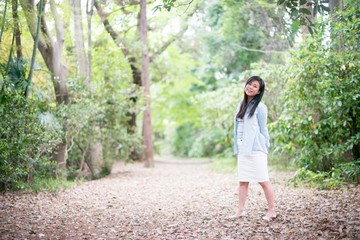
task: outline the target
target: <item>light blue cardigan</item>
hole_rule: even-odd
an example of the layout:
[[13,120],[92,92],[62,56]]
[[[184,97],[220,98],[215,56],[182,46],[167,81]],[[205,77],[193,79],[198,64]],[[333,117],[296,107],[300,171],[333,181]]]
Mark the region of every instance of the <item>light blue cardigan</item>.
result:
[[253,115],[250,119],[248,116],[250,107],[248,108],[246,113],[244,117],[244,138],[243,143],[240,149],[238,149],[237,142],[237,127],[238,123],[236,120],[236,115],[240,109],[241,101],[238,105],[236,113],[234,119],[234,154],[247,155],[252,154],[252,151],[261,151],[268,154],[268,150],[270,146],[270,139],[267,126],[267,109],[266,105],[260,102]]

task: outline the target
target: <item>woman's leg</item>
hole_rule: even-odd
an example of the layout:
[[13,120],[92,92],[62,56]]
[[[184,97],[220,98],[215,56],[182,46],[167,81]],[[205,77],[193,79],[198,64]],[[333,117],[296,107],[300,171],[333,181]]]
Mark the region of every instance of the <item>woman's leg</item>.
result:
[[247,198],[248,192],[248,190],[249,182],[240,182],[239,185],[239,200],[237,212],[232,216],[229,218],[237,218],[241,217],[246,216],[245,209],[245,203]]
[[268,205],[268,211],[266,215],[267,218],[271,218],[276,217],[275,207],[274,198],[274,193],[272,185],[269,181],[265,181],[267,182],[261,182],[259,183],[263,189]]
[[248,192],[249,182],[240,182],[239,185],[239,202],[238,211],[240,212],[244,211],[245,207],[246,199],[247,201]]

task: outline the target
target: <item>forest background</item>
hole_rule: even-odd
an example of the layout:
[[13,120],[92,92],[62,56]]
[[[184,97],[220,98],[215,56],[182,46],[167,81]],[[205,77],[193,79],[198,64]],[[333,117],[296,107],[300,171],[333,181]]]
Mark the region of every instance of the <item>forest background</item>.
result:
[[218,166],[235,165],[232,149],[233,135],[233,117],[236,106],[242,97],[245,80],[252,75],[260,75],[266,81],[266,92],[263,100],[268,107],[268,123],[271,135],[271,147],[270,162],[298,169],[292,181],[314,183],[323,188],[333,187],[343,183],[360,183],[360,93],[359,89],[360,69],[359,61],[360,19],[359,5],[356,0],[293,1],[279,0],[230,1],[212,0],[174,1],[72,0],[1,0],[0,5],[1,13],[0,52],[0,190],[11,190],[46,187],[66,180],[99,178],[110,174],[114,161],[144,161],[146,167],[154,167],[154,155],[170,155],[191,158],[212,158]]

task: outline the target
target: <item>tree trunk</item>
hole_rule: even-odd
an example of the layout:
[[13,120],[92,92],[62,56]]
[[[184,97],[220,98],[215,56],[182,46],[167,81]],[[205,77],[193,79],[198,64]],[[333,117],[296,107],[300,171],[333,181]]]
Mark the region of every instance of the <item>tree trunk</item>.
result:
[[21,34],[19,24],[18,7],[18,0],[13,0],[12,3],[12,10],[14,25],[14,32],[16,43],[16,47],[17,59],[21,59],[23,56],[22,52],[21,39]]
[[[39,37],[38,48],[51,75],[55,93],[57,105],[66,104],[69,102],[69,97],[68,90],[66,86],[67,76],[68,72],[66,66],[61,61],[61,52],[63,44],[63,30],[62,23],[60,20],[54,0],[50,0],[51,11],[55,21],[56,35],[56,41],[53,40],[49,30],[48,31],[46,20],[44,16],[41,16],[41,29],[42,33]],[[20,4],[25,12],[25,16],[31,34],[34,40],[36,36],[36,12],[34,2],[33,0],[20,0]],[[66,169],[67,153],[66,151],[67,147],[67,142],[65,138],[62,143],[57,146],[57,149],[54,154],[54,158],[57,162],[59,171],[62,171]]]
[[[74,25],[74,36],[75,50],[77,62],[78,69],[80,74],[84,79],[84,85],[90,89],[91,82],[89,76],[89,63],[86,56],[85,45],[83,34],[82,20],[81,9],[81,1],[75,0],[70,0],[70,4],[73,15]],[[103,156],[103,150],[102,143],[95,139],[100,139],[101,133],[100,128],[97,123],[94,123],[92,127],[92,133],[95,137],[89,141],[89,159],[92,170],[93,177],[98,177],[102,167],[104,165]]]
[[3,13],[2,18],[0,33],[0,45],[2,41],[2,37],[5,27],[6,20],[7,6],[8,2],[9,1],[5,0],[5,4]]
[[84,79],[84,84],[88,86],[90,85],[89,78],[88,80],[89,72],[89,66],[88,61],[86,55],[84,40],[82,22],[81,5],[81,1],[75,0],[70,0],[70,4],[73,16],[74,33],[74,37],[75,51],[78,69],[78,70],[80,74]]
[[[141,79],[141,71],[136,65],[136,60],[134,57],[130,57],[129,59],[132,72],[133,80],[133,84],[137,85],[138,86],[142,86]],[[135,134],[137,128],[136,124],[137,114],[134,112],[128,112],[126,114],[129,119],[127,123],[128,123],[128,132],[131,134]],[[136,161],[141,159],[142,157],[140,152],[136,150],[132,150],[129,156],[131,160],[135,160]],[[137,101],[137,96],[133,96],[135,97],[130,97],[130,101],[132,101],[135,105]]]
[[87,3],[87,10],[86,8],[87,16],[87,23],[88,31],[87,35],[88,41],[88,50],[87,54],[88,62],[88,77],[87,77],[90,83],[92,82],[92,56],[91,52],[92,46],[92,40],[91,36],[92,30],[91,19],[93,14],[94,0],[88,0]]
[[103,153],[103,146],[101,141],[100,141],[96,139],[100,139],[101,133],[100,128],[97,124],[92,126],[92,134],[94,135],[94,139],[91,139],[90,144],[90,159],[89,157],[90,163],[89,163],[92,167],[92,171],[93,177],[98,178],[101,171],[104,166]]
[[141,77],[142,83],[144,87],[145,93],[145,99],[146,107],[144,111],[143,122],[143,142],[145,147],[144,152],[144,159],[145,167],[154,167],[153,150],[152,136],[151,113],[151,101],[150,90],[149,67],[149,56],[147,38],[147,24],[146,5],[146,0],[140,0],[140,17],[139,26],[140,38],[142,45],[142,68]]

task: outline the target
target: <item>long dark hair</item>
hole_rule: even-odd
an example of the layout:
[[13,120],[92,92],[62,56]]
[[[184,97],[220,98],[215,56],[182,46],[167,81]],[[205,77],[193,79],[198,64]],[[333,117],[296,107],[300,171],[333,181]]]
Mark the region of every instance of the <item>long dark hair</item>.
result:
[[248,101],[248,97],[244,88],[244,97],[241,104],[239,111],[236,116],[238,118],[243,119],[247,110],[248,107],[251,106],[249,117],[252,117],[263,96],[265,89],[265,83],[262,78],[261,78],[258,76],[253,76],[249,78],[248,78],[246,82],[245,87],[249,84],[254,81],[258,81],[260,85],[259,89],[260,93],[255,96],[254,97],[251,101],[251,102]]

